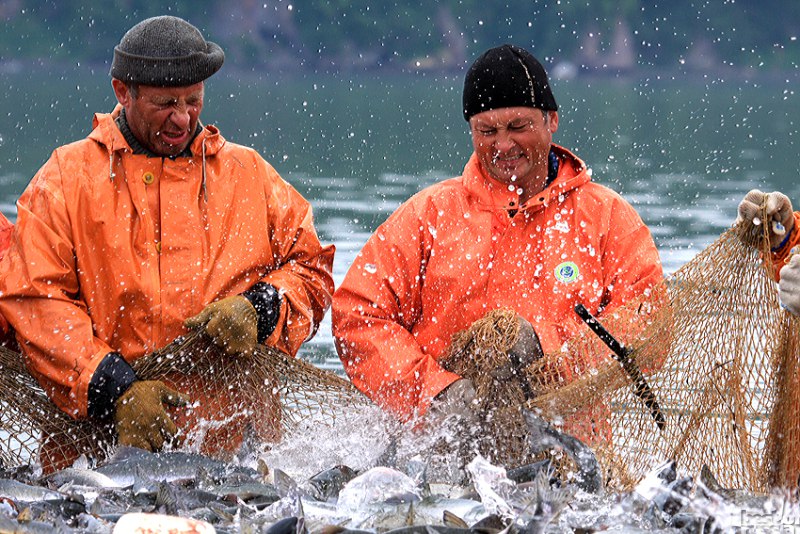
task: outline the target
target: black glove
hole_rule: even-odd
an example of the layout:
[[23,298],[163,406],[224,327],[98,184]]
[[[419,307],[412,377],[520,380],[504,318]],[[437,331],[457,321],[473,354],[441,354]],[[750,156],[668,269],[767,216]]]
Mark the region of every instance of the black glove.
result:
[[538,336],[530,322],[518,314],[517,319],[519,323],[519,329],[516,343],[509,349],[508,354],[512,364],[517,371],[521,371],[537,360],[541,359],[544,355]]
[[257,339],[259,343],[263,343],[273,332],[277,325],[280,314],[280,310],[282,298],[278,290],[273,286],[263,282],[259,282],[250,289],[242,294],[254,307],[257,313],[258,318],[257,325]]
[[476,409],[477,409],[475,388],[471,380],[461,378],[452,383],[439,393],[432,401],[429,410],[429,418],[441,421],[455,416],[470,421],[477,419]]

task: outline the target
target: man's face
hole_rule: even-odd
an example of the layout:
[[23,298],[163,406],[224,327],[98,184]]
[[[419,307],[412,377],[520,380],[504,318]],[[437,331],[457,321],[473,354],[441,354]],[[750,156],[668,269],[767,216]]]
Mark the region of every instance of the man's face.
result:
[[175,156],[184,151],[192,139],[195,132],[203,105],[204,87],[203,82],[184,87],[157,87],[140,85],[135,96],[125,84],[115,78],[112,82],[118,101],[125,109],[127,121],[132,133],[143,146],[156,154],[163,156]]
[[546,181],[548,156],[553,135],[558,129],[558,112],[551,111],[544,114],[541,110],[528,107],[509,107],[482,112],[471,117],[470,124],[474,148],[478,158],[486,172],[493,178],[503,183],[516,186],[525,190],[528,196],[535,194],[543,189]]

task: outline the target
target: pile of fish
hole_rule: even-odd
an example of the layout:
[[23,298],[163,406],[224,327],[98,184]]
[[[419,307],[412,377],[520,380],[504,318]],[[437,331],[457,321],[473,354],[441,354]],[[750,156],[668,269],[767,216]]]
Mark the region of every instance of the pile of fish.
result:
[[622,531],[717,532],[753,528],[760,530],[800,525],[800,511],[789,493],[758,496],[722,488],[708,470],[696,481],[680,474],[675,462],[666,462],[643,480],[634,491],[622,494],[604,491],[599,466],[590,449],[573,437],[562,434],[533,414],[525,414],[533,435],[531,446],[536,451],[557,450],[569,456],[578,468],[568,483],[556,478],[549,460],[510,470],[496,467],[478,455],[466,465],[468,483],[458,484],[429,480],[425,462],[405,462],[403,466],[378,465],[358,471],[339,464],[306,478],[297,478],[259,459],[250,465],[240,462],[228,464],[196,454],[178,451],[155,453],[122,447],[103,465],[91,467],[82,459],[72,467],[43,477],[30,465],[0,471],[0,532],[78,532],[101,533],[132,531],[146,524],[153,531],[230,532],[288,534],[337,534],[342,532],[443,533],[513,533]]

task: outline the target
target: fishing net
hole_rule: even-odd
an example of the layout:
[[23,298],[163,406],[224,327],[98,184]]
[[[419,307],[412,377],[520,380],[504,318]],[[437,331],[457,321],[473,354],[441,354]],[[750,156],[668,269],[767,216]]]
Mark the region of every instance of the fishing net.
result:
[[[567,385],[548,378],[540,381],[540,394],[529,405],[574,431],[587,413],[606,411],[601,439],[593,443],[604,466],[610,488],[628,489],[664,459],[675,459],[679,466],[696,476],[706,464],[723,485],[760,492],[776,486],[795,487],[800,469],[800,418],[800,387],[797,367],[800,320],[780,307],[766,232],[770,219],[762,212],[763,226],[744,223],[734,226],[652,292],[601,319],[608,330],[630,349],[630,356],[642,373],[658,404],[664,428],[659,428],[654,408],[646,405],[623,367],[611,358]],[[569,343],[566,352],[570,358],[610,351],[596,335],[588,329]],[[547,356],[541,366],[565,356],[559,354]]]
[[[739,224],[724,232],[719,239],[659,285],[620,308],[592,319],[614,337],[624,358],[616,357],[605,340],[587,327],[554,354],[548,354],[522,371],[536,394],[525,406],[543,415],[562,431],[575,436],[594,447],[610,489],[628,490],[664,460],[671,459],[692,475],[698,475],[705,464],[723,485],[762,493],[775,486],[796,486],[800,467],[800,374],[798,367],[800,320],[780,307],[766,232],[770,219],[762,213],[763,225]],[[478,411],[484,415],[477,447],[481,454],[509,468],[532,460],[527,445],[527,431],[520,407],[525,401],[525,391],[519,376],[509,373],[508,351],[518,336],[518,324],[513,310],[494,310],[455,337],[443,366],[475,382]],[[576,467],[566,459],[559,467],[563,475]]]
[[[171,413],[179,427],[186,430],[183,436],[185,447],[222,459],[229,459],[240,447],[244,438],[253,437],[260,443],[278,441],[284,433],[302,424],[334,424],[338,415],[344,413],[346,408],[370,404],[368,400],[346,380],[332,372],[321,369],[299,358],[293,358],[271,347],[261,346],[249,356],[226,357],[204,334],[193,332],[164,348],[134,362],[133,367],[140,379],[160,380],[185,393],[194,401],[189,408]],[[38,459],[51,470],[66,467],[82,454],[98,460],[105,458],[113,443],[113,432],[109,426],[87,421],[75,421],[59,410],[28,372],[19,353],[0,347],[0,376],[3,410],[0,420],[0,460],[7,466],[22,465]]]
[[[800,472],[800,369],[800,320],[780,307],[766,231],[770,220],[762,215],[763,225],[739,224],[723,233],[720,238],[658,286],[624,306],[601,315],[599,322],[624,346],[627,364],[614,359],[607,343],[587,327],[555,354],[547,354],[523,371],[528,384],[514,373],[507,354],[519,333],[513,311],[497,310],[456,337],[444,363],[450,369],[474,381],[482,407],[492,415],[484,419],[477,448],[491,460],[511,468],[531,460],[520,405],[546,416],[556,427],[594,446],[611,489],[628,490],[663,460],[675,459],[680,467],[697,476],[705,464],[725,486],[764,492],[775,486],[795,486]],[[368,401],[346,379],[264,346],[250,357],[224,358],[205,336],[194,333],[133,364],[140,378],[164,380],[199,400],[186,417],[192,430],[185,439],[203,452],[225,456],[247,431],[254,431],[259,439],[280,439],[280,435],[312,420],[324,424]],[[0,347],[0,408],[0,459],[7,466],[28,463],[50,448],[67,457],[83,453],[101,458],[111,440],[109,428],[72,420],[57,409],[27,372],[20,354]]]
[[474,448],[483,456],[493,463],[508,466],[518,466],[531,461],[529,440],[524,418],[520,408],[526,400],[525,384],[522,376],[517,373],[509,353],[519,337],[520,325],[515,310],[504,308],[493,310],[453,338],[447,354],[441,361],[443,368],[472,381],[475,391],[477,407],[476,411],[482,415],[476,434],[477,443],[470,443],[460,454],[468,461]]

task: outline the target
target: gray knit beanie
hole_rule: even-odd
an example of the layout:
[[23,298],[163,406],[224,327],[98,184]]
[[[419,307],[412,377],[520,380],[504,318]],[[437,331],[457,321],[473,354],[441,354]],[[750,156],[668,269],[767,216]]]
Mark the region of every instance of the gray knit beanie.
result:
[[141,21],[130,29],[115,48],[113,60],[110,73],[112,77],[127,83],[135,83],[151,86],[172,87],[193,85],[205,80],[219,70],[224,61],[224,53],[218,45],[210,41],[206,41],[198,29],[183,19],[172,16],[158,16]]

